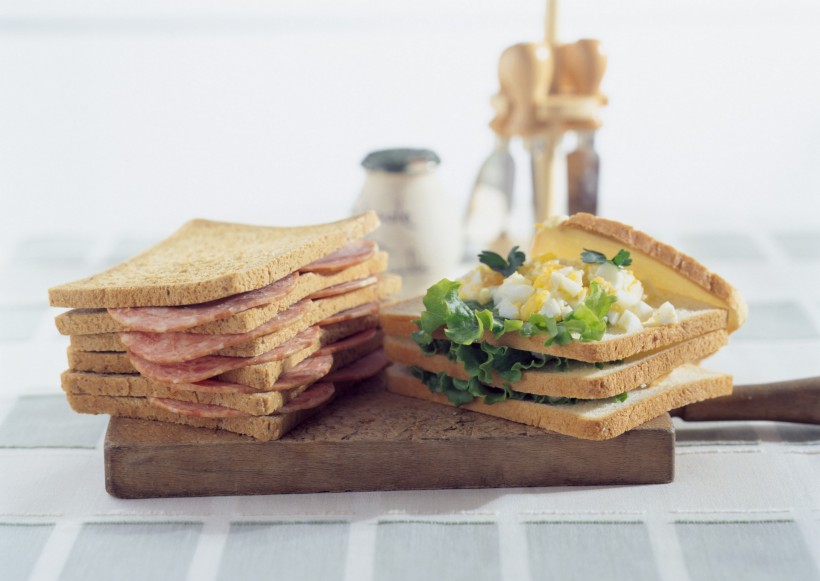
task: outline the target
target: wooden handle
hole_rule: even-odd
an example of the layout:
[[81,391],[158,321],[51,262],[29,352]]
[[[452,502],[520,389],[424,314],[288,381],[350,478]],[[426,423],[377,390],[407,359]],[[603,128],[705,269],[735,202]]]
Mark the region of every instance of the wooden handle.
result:
[[687,421],[750,420],[764,420],[816,424],[820,424],[820,376],[789,381],[764,384],[735,386],[732,395],[688,405],[677,411],[676,415]]

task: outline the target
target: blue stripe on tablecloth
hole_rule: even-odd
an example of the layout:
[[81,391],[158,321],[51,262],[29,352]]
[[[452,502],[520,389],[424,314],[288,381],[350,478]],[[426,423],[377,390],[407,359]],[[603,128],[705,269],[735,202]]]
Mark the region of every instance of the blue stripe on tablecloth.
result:
[[0,448],[94,448],[104,432],[108,416],[97,416],[74,413],[63,395],[44,395],[42,396],[24,396],[19,398],[0,425]]
[[753,426],[745,425],[740,425],[736,423],[717,423],[711,422],[707,425],[695,423],[676,424],[676,444],[680,446],[709,445],[731,446],[744,445],[755,445],[760,443],[760,436]]
[[550,521],[550,522],[526,522],[526,531],[531,579],[535,581],[544,580],[570,580],[589,581],[593,579],[640,581],[653,581],[660,578],[656,567],[646,526],[641,522],[576,522]]
[[183,579],[189,568],[202,527],[202,523],[85,523],[80,531],[60,577],[64,581],[87,581],[91,579],[116,579],[120,581],[141,581],[155,579]]
[[780,423],[776,425],[777,431],[784,442],[791,444],[820,444],[820,426],[812,425],[801,425]]
[[698,259],[706,262],[718,260],[725,261],[763,261],[767,259],[755,238],[747,234],[739,233],[705,232],[697,234],[685,235],[681,237],[681,248],[688,254],[699,257]]
[[499,538],[497,525],[493,523],[458,523],[389,521],[379,522],[376,535],[374,581],[404,581],[445,579],[449,581],[471,581],[494,580],[500,578]]
[[820,232],[814,231],[801,231],[797,232],[785,232],[777,233],[774,237],[781,248],[792,260],[803,260],[820,259]]
[[749,304],[749,319],[733,336],[739,339],[754,340],[780,340],[813,339],[820,338],[820,333],[812,322],[811,318],[800,305],[792,301],[779,301],[781,302],[761,303],[753,302]]
[[675,526],[690,577],[699,581],[768,581],[775,579],[792,581],[817,580],[820,574],[814,565],[807,545],[796,523],[789,521],[738,521],[702,522],[678,521]]
[[40,326],[40,322],[45,318],[48,312],[48,307],[45,305],[32,305],[23,304],[11,306],[0,306],[0,341],[26,341],[32,339]]
[[240,522],[232,523],[220,563],[218,580],[229,581],[246,579],[256,581],[269,578],[330,581],[343,579],[347,551],[349,523],[345,521],[330,521],[326,522],[282,522],[260,523]]
[[42,550],[54,528],[54,524],[34,524],[0,523],[0,578],[4,581],[14,581],[28,579]]

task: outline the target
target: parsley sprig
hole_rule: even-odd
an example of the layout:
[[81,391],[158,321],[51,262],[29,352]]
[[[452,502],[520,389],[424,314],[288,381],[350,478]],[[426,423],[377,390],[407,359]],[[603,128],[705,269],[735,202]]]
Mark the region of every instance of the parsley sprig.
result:
[[514,246],[509,252],[506,260],[500,255],[494,252],[486,250],[480,253],[478,256],[480,262],[486,265],[491,269],[502,274],[505,278],[516,272],[519,267],[523,265],[526,260],[526,256],[524,252],[519,250],[519,246]]
[[588,264],[602,264],[608,262],[620,268],[631,266],[632,262],[630,253],[624,249],[620,249],[618,253],[611,259],[607,259],[603,253],[585,248],[581,254],[581,261]]

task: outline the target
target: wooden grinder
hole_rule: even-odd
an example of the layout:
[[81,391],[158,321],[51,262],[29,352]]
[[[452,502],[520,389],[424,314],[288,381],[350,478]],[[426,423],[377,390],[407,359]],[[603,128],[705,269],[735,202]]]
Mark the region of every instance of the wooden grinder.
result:
[[596,39],[584,39],[568,44],[559,44],[557,40],[557,0],[548,0],[544,40],[537,42],[517,44],[503,51],[499,63],[499,93],[491,100],[496,114],[489,126],[502,138],[522,137],[531,155],[534,211],[536,221],[541,222],[557,212],[556,174],[557,150],[565,131],[576,131],[578,135],[578,148],[567,156],[567,174],[570,212],[587,211],[594,213],[597,209],[598,157],[594,150],[594,132],[600,126],[599,109],[607,100],[599,91],[607,62]]

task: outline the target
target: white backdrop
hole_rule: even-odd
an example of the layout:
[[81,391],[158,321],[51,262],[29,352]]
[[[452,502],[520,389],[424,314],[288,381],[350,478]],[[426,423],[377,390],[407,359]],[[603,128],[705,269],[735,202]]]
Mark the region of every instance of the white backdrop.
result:
[[[452,198],[464,205],[478,167],[491,148],[489,96],[496,90],[496,58],[507,45],[540,37],[544,8],[538,0],[488,1],[424,0],[398,4],[366,0],[253,2],[152,1],[119,3],[86,0],[5,2],[0,2],[0,241],[47,233],[122,233],[151,237],[165,234],[192,216],[283,225],[337,219],[349,211],[364,178],[359,162],[369,150],[392,146],[433,147],[442,156],[441,176]],[[600,137],[602,213],[656,231],[668,224],[703,223],[705,229],[769,223],[815,227],[820,222],[820,4],[808,1],[742,0],[684,2],[579,0],[561,6],[561,38],[601,37],[611,60],[603,88],[611,100]]]

